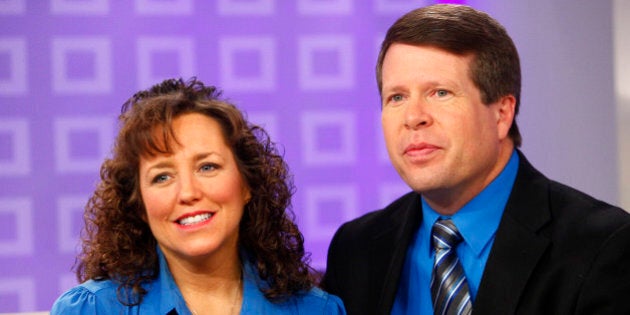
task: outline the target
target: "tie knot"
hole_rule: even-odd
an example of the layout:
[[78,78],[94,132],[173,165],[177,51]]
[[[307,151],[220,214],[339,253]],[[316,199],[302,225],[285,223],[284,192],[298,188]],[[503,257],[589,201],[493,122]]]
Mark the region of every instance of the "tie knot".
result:
[[433,242],[433,246],[437,249],[448,249],[454,247],[462,241],[462,237],[452,221],[453,220],[447,219],[439,220],[433,225],[432,234]]

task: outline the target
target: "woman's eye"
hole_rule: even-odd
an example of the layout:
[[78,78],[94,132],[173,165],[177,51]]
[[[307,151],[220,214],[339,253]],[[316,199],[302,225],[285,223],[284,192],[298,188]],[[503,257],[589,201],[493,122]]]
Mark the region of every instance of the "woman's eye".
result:
[[200,167],[200,171],[205,172],[211,171],[217,168],[217,166],[216,164],[208,163],[209,164],[204,164]]
[[153,178],[152,183],[161,183],[167,181],[169,178],[170,177],[166,174],[159,174]]

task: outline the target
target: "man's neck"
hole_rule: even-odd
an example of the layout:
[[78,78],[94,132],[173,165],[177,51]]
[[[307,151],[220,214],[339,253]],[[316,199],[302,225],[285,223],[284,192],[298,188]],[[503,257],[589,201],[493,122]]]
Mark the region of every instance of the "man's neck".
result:
[[453,215],[485,189],[503,170],[509,161],[514,149],[514,145],[510,142],[503,147],[499,151],[498,159],[491,169],[485,173],[486,175],[480,178],[474,178],[467,182],[461,183],[455,187],[451,187],[429,191],[421,192],[427,203],[438,213],[442,215],[449,216]]

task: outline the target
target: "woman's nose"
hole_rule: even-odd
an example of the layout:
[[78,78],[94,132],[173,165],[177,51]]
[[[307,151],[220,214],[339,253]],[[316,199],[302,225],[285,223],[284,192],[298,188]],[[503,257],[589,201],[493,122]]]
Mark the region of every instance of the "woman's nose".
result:
[[179,198],[182,203],[187,204],[193,203],[201,198],[201,190],[199,186],[200,184],[193,175],[187,175],[183,176],[180,176],[180,185]]

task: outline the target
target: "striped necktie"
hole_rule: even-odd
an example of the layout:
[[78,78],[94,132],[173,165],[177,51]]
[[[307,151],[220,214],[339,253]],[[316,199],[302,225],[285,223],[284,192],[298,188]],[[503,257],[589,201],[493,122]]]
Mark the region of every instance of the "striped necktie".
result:
[[434,267],[431,282],[431,292],[433,300],[434,310],[434,315],[455,314],[471,314],[472,308],[468,284],[460,262],[455,250],[457,245],[462,241],[462,237],[451,220],[438,220],[434,225],[432,231],[432,239],[435,250],[435,254]]

